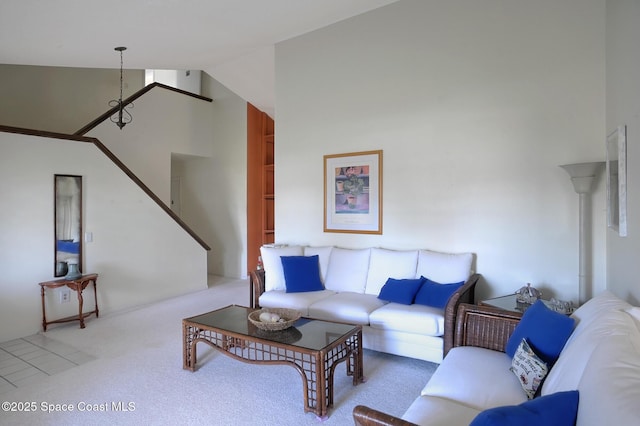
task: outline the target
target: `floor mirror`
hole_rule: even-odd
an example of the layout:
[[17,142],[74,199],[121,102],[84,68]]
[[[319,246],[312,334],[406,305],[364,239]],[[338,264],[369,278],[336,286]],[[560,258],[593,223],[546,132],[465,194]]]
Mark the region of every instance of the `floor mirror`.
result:
[[54,264],[54,271],[55,277],[66,276],[70,269],[82,272],[82,176],[55,174],[54,179],[54,215],[55,219]]

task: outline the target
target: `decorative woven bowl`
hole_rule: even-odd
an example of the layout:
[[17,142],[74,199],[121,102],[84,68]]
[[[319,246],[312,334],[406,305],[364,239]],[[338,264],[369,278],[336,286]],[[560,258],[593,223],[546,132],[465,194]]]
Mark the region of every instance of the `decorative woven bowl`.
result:
[[289,328],[282,330],[262,330],[255,327],[255,334],[251,334],[253,335],[262,338],[281,343],[292,344],[296,342],[302,338],[302,334],[296,327],[290,326]]
[[[277,331],[286,329],[290,327],[301,317],[301,313],[297,310],[282,308],[265,308],[263,309],[251,312],[248,316],[249,321],[261,330],[270,331]],[[281,317],[282,321],[278,322],[263,322],[259,319],[260,313],[268,312],[277,314]]]

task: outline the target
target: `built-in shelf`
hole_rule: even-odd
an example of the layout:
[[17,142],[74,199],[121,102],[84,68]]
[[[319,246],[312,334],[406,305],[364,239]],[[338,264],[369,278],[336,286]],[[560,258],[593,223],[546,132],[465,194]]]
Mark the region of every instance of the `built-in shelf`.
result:
[[274,121],[266,114],[260,111],[252,105],[248,103],[247,118],[247,151],[248,164],[247,181],[248,185],[247,192],[247,224],[248,242],[247,246],[248,264],[248,271],[255,269],[260,251],[260,247],[265,244],[275,243],[275,189],[274,185],[275,155],[275,128]]

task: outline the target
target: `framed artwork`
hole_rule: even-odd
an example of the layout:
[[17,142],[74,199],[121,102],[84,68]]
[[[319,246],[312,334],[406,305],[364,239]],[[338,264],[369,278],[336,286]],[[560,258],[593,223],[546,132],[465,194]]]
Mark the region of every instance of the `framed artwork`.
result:
[[607,218],[608,226],[618,232],[619,236],[627,236],[627,216],[626,211],[627,199],[626,195],[627,191],[626,176],[626,125],[621,125],[614,131],[607,136],[606,147],[607,157],[606,157],[607,211]]
[[376,234],[382,234],[382,150],[330,155],[324,155],[324,232]]

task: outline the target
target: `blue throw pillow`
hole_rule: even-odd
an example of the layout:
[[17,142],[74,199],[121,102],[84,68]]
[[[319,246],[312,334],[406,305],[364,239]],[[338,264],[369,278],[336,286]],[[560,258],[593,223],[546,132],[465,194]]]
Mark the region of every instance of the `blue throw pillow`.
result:
[[389,278],[384,285],[381,290],[378,297],[379,299],[407,305],[411,305],[418,290],[422,284],[422,279],[397,279]]
[[566,342],[572,333],[574,324],[574,319],[563,314],[550,310],[540,299],[525,311],[522,318],[507,342],[506,348],[506,352],[512,359],[518,347],[523,338],[527,339],[530,346],[541,359],[551,367],[556,361]]
[[516,406],[506,406],[498,407],[486,410],[477,415],[469,426],[511,426],[515,425],[522,426],[574,426],[576,422],[579,398],[579,392],[576,390],[551,394],[528,401]]
[[281,260],[285,279],[286,293],[304,292],[324,290],[324,286],[321,280],[318,254],[313,256],[281,256]]
[[416,295],[414,303],[417,304],[425,305],[443,309],[446,305],[451,295],[457,291],[464,283],[464,281],[448,284],[441,284],[424,277],[420,277],[423,279],[423,283]]

